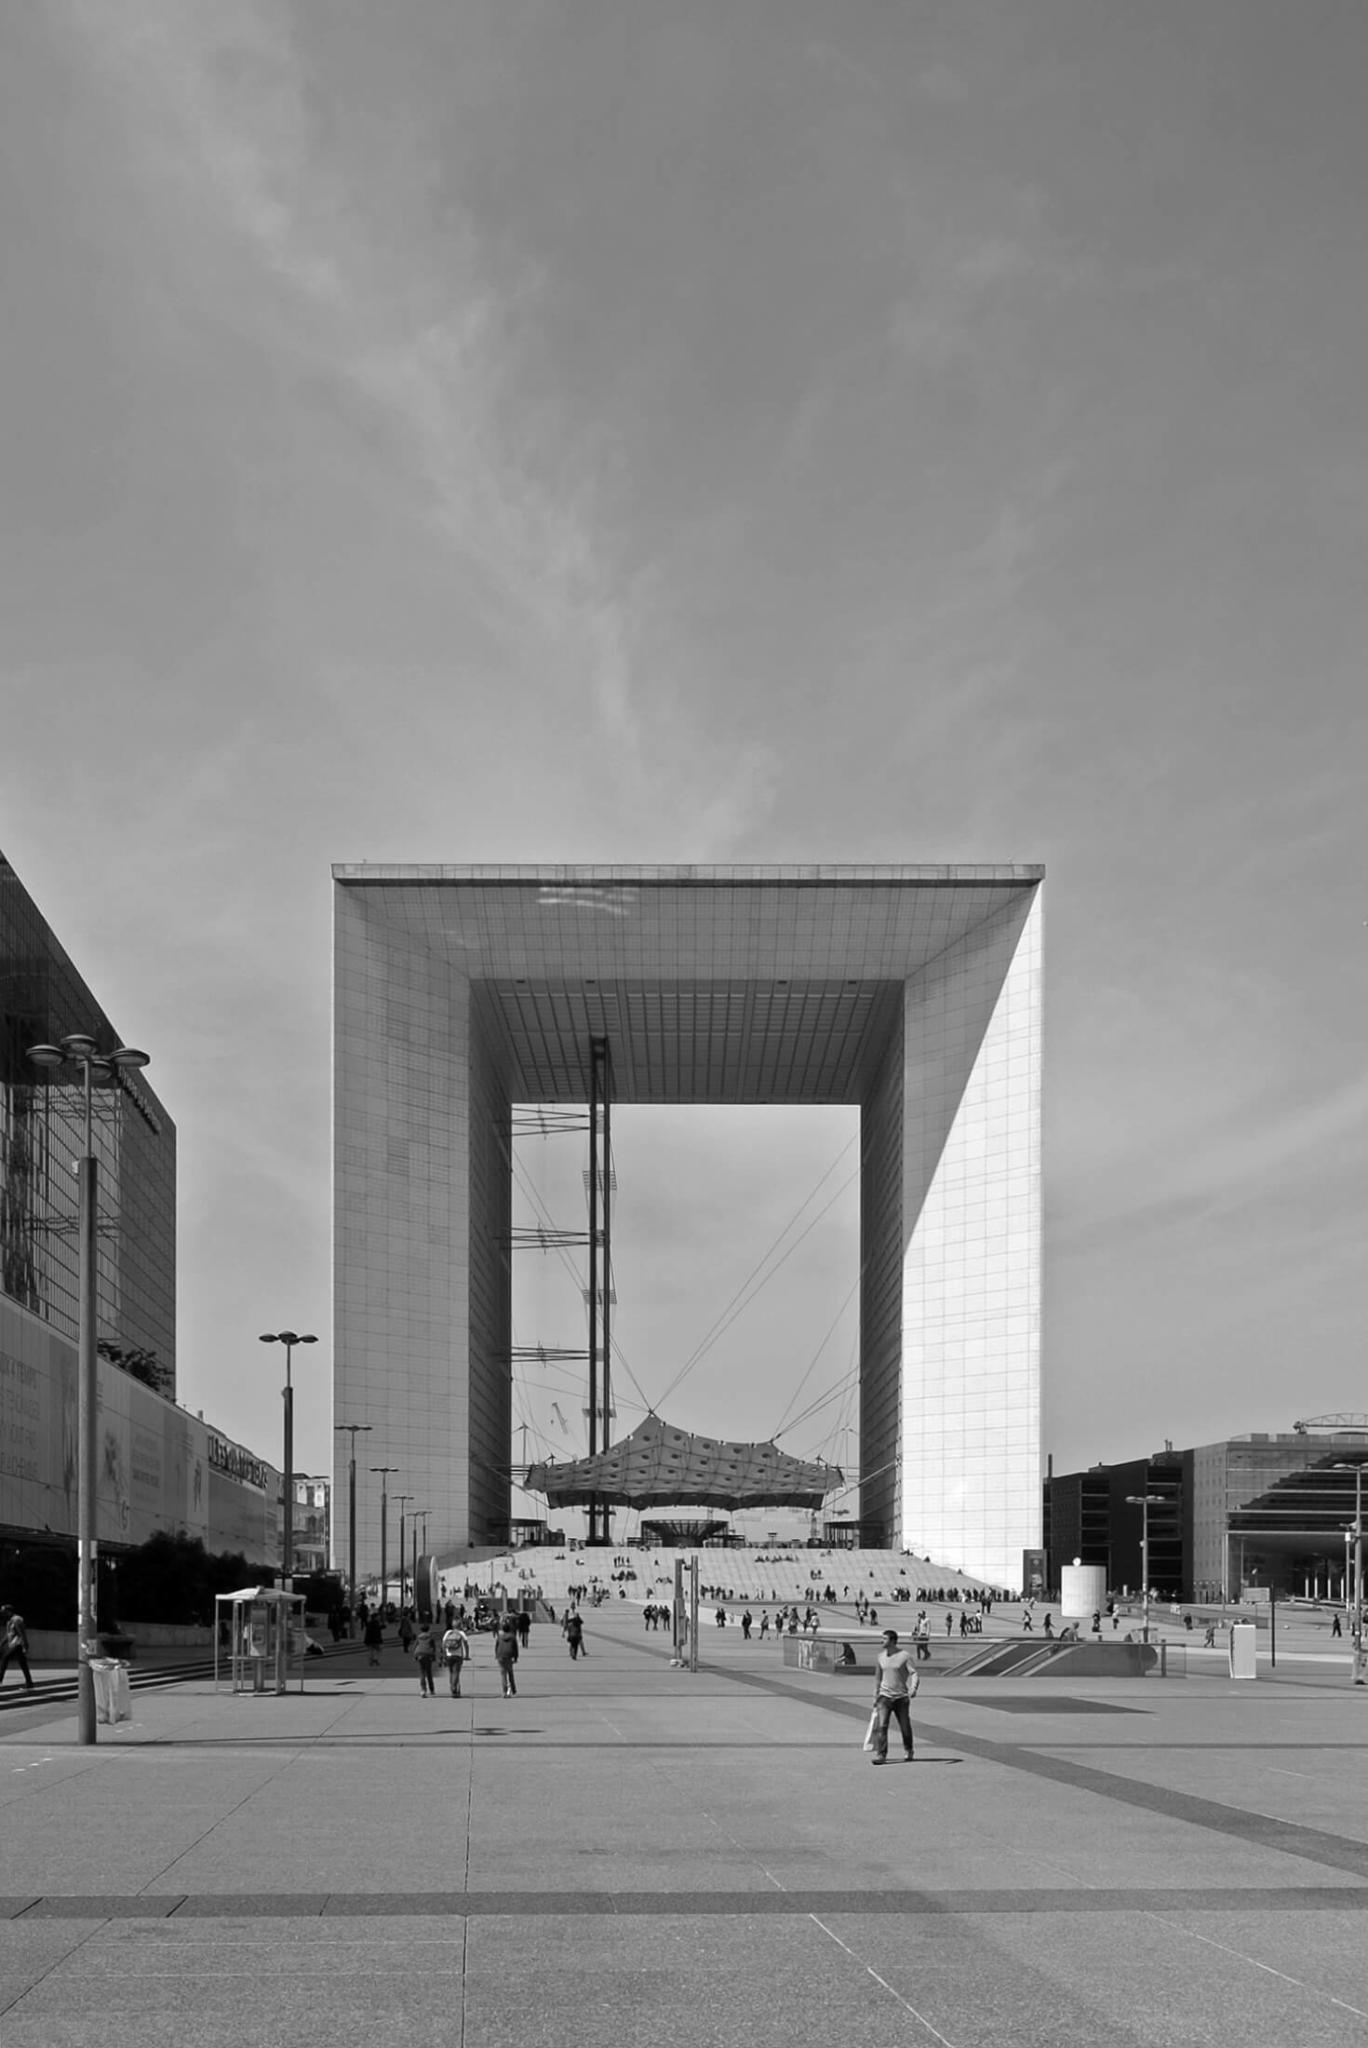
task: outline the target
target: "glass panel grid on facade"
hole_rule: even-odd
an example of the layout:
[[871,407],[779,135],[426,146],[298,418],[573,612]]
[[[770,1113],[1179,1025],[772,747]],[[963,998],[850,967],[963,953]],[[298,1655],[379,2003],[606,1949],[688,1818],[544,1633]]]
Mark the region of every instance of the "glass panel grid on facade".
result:
[[[55,1080],[26,1057],[31,1045],[56,1042],[69,1033],[88,1032],[103,1051],[120,1043],[115,1031],[8,864],[0,856],[0,1286],[9,1298],[74,1342],[78,1337],[79,1287],[78,1200],[75,1161],[85,1150],[85,1092],[60,1069]],[[141,1075],[129,1075],[92,1092],[92,1150],[98,1163],[97,1328],[102,1345],[151,1355],[165,1392],[175,1392],[175,1129]]]
[[[585,1102],[590,1037],[609,1037],[619,1101],[848,1101],[862,1104],[862,1470],[889,1541],[960,1548],[953,1560],[1002,1584],[1020,1576],[1020,1551],[1039,1542],[1039,870],[1027,869],[843,870],[337,868],[336,901],[337,1411],[384,1432],[386,1455],[419,1490],[446,1542],[486,1540],[507,1465],[507,1130],[513,1101]],[[357,1518],[377,1527],[377,1482]]]

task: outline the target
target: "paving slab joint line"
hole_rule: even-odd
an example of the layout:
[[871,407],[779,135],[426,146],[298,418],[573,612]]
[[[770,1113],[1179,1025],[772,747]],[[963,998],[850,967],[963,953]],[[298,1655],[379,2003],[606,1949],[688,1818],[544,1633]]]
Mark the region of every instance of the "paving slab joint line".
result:
[[[1085,1792],[1337,1870],[1368,1878],[1368,1842],[1136,1779],[1127,1778],[1045,1752],[1044,1746],[1015,1748],[982,1736],[918,1721],[919,1739]],[[860,1703],[807,1691],[757,1673],[735,1671],[727,1674],[743,1687],[799,1700],[854,1720],[864,1720],[868,1709]]]
[[628,1892],[482,1892],[58,1895],[0,1900],[0,1919],[91,1921],[394,1918],[470,1920],[479,1919],[865,1918],[871,1915],[903,1918],[1078,1917],[1143,1914],[1153,1918],[1178,1914],[1368,1912],[1368,1886],[1099,1887],[1075,1886],[986,1889],[825,1889]]

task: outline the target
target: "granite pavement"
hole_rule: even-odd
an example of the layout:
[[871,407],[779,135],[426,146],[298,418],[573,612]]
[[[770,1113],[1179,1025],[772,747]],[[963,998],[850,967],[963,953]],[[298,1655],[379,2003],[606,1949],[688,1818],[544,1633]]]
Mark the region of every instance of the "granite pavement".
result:
[[872,1681],[785,1669],[776,1646],[705,1626],[698,1673],[670,1667],[668,1640],[617,1608],[589,1617],[587,1659],[572,1663],[555,1628],[536,1627],[506,1701],[483,1638],[461,1700],[425,1700],[396,1646],[375,1671],[359,1647],[308,1667],[302,1693],[236,1697],[204,1680],[133,1695],[133,1718],[78,1748],[71,1707],[35,1704],[0,1719],[0,2048],[252,2044],[557,2048],[767,2048],[767,2044],[940,2044],[950,2048],[1101,2048],[1170,2043],[1272,2048],[1368,2043],[1368,1701],[1335,1658],[1291,1655],[1250,1684],[1211,1669],[1164,1681],[927,1680],[916,1704],[917,1761],[873,1770],[861,1747]]

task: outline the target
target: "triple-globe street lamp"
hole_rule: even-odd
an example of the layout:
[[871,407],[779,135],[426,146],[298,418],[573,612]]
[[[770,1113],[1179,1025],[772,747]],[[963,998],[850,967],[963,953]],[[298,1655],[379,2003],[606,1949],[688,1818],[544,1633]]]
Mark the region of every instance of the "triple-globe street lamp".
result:
[[260,1337],[262,1343],[282,1343],[286,1350],[286,1383],[283,1390],[284,1412],[284,1516],[282,1540],[282,1583],[286,1593],[292,1592],[293,1554],[293,1391],[291,1373],[293,1348],[297,1345],[311,1345],[319,1340],[312,1334],[300,1335],[291,1330],[265,1334]]
[[84,1094],[84,1154],[77,1160],[79,1293],[78,1324],[78,1496],[77,1519],[78,1577],[78,1653],[77,1742],[88,1747],[96,1742],[96,1708],[91,1657],[97,1653],[96,1627],[97,1518],[96,1509],[98,1370],[96,1237],[98,1202],[98,1168],[93,1146],[92,1090],[95,1083],[112,1083],[121,1072],[147,1067],[150,1057],[140,1050],[122,1046],[100,1054],[95,1038],[82,1032],[65,1035],[57,1045],[43,1044],[28,1048],[28,1058],[36,1066],[54,1073],[69,1067],[79,1074]]
[[1149,1533],[1149,1507],[1164,1504],[1165,1496],[1146,1494],[1141,1496],[1126,1496],[1126,1503],[1142,1507],[1142,1552],[1143,1610],[1142,1639],[1145,1644],[1149,1643],[1150,1611]]

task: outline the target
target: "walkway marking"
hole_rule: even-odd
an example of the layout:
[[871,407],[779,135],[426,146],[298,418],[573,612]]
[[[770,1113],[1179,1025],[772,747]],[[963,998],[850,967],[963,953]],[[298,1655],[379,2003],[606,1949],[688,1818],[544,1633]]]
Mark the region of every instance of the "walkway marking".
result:
[[887,1992],[944,2048],[956,2048],[954,2044],[938,2030],[866,1961],[855,1952],[815,1914],[810,1916],[815,1924],[858,1964]]
[[1168,1928],[1254,1967],[1315,1998],[1321,1998],[1338,2008],[1349,2012],[1360,2018],[1368,2019],[1368,2013],[1306,1981],[1298,1979],[1226,1943],[1169,1920],[1162,1914],[1151,1915]]
[[611,1892],[521,1891],[234,1893],[29,1894],[0,1898],[0,1921],[21,1919],[150,1920],[311,1919],[393,1917],[473,1919],[802,1917],[815,1919],[1032,1916],[1203,1915],[1254,1911],[1264,1913],[1368,1912],[1368,1885],[1237,1887],[1088,1887],[1074,1884],[1067,1887],[889,1891],[841,1889]]
[[[1243,1808],[1106,1772],[1035,1747],[1014,1748],[998,1741],[917,1720],[918,1741],[954,1751],[1123,1804],[1351,1874],[1368,1881],[1368,1842]],[[795,1700],[860,1723],[867,1718],[867,1708],[860,1703],[805,1691],[775,1679],[738,1671],[727,1673],[736,1683]]]

